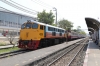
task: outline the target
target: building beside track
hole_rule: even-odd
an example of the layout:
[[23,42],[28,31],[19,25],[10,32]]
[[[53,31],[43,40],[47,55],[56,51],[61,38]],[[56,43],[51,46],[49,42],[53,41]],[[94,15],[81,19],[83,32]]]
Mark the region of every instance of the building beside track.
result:
[[89,33],[93,41],[99,46],[100,46],[100,22],[97,20],[93,18],[85,18],[86,23],[88,28]]
[[0,11],[0,36],[2,36],[2,32],[6,30],[10,30],[8,31],[13,30],[16,32],[17,36],[18,35],[21,25],[22,24],[28,20],[32,20],[36,21],[37,19],[34,17],[30,16],[17,13],[13,12],[4,11]]

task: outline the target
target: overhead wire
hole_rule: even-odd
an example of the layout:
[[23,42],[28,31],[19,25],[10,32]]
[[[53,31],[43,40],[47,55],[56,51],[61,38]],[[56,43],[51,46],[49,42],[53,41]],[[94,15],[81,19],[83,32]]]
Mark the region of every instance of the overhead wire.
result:
[[[40,0],[30,0],[40,5],[52,10],[54,7],[55,9],[55,7],[48,4]],[[61,16],[60,13],[58,13],[59,11],[56,12],[59,14],[56,15]],[[54,12],[54,14],[55,14],[55,13]]]
[[52,9],[54,7],[52,6],[51,6],[39,0],[30,0],[33,1],[33,2],[45,7],[45,8]]
[[[7,9],[5,8],[0,6],[0,8],[1,8],[0,11],[8,11],[8,12],[14,12]],[[1,9],[3,9],[1,10]]]
[[[15,8],[28,13],[30,14],[37,14],[39,12],[35,10],[33,10],[20,4],[11,0],[7,1],[8,0],[0,0],[1,1],[7,4],[8,5],[13,6],[11,7],[15,7]],[[54,7],[52,6],[47,4],[39,0],[34,0],[36,1],[32,0],[30,0],[38,4],[50,9]],[[10,1],[10,2],[9,3],[9,1]],[[24,8],[21,8],[22,7]],[[29,10],[26,10],[27,9]],[[34,13],[34,12],[35,12],[36,13]]]
[[[55,6],[52,6],[40,0],[37,1],[41,3],[42,3],[48,6],[48,7],[52,7],[53,8]],[[34,0],[36,1],[38,0]]]
[[[12,11],[0,6],[0,8],[1,8],[0,11],[6,11],[6,12],[15,13],[16,14],[26,15],[26,16],[33,17],[34,17],[26,14],[22,14],[17,12]],[[1,9],[3,9],[1,10]]]
[[4,3],[5,3],[15,8],[28,13],[31,14],[36,15],[37,13],[32,12],[20,7],[15,5],[15,4],[12,3],[8,1],[4,0],[0,0],[1,1]]
[[12,1],[11,2],[18,5],[22,7],[31,11],[33,11],[37,13],[38,13],[38,11],[31,9],[20,4],[11,0],[8,1]]

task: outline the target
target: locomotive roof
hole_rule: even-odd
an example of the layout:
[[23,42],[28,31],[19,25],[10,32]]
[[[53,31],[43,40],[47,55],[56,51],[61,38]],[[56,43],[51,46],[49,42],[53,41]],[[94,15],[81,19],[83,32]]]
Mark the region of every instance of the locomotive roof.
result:
[[47,26],[60,29],[65,30],[65,29],[57,27],[50,25],[46,24],[46,26]]
[[35,21],[30,21],[29,19],[29,22],[37,23],[38,24],[47,26],[60,29],[65,30],[65,29],[57,27],[50,25],[43,23]]

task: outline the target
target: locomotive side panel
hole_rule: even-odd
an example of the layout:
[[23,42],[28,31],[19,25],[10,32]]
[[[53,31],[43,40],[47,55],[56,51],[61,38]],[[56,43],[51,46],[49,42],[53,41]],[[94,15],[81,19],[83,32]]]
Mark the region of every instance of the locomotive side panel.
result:
[[[45,37],[41,39],[41,43],[42,47],[50,46],[53,45],[58,44],[64,42],[66,38],[65,35],[65,31],[63,29],[58,29],[60,28],[53,27],[46,25],[45,33]],[[59,30],[59,32],[57,31]],[[60,31],[61,31],[61,32],[60,33]]]
[[[64,29],[49,25],[43,24],[44,23],[34,22],[28,22],[24,23],[21,27],[20,34],[20,38],[18,47],[20,48],[29,49],[35,49],[43,47],[45,47],[57,44],[64,42],[66,38],[65,35],[65,30]],[[48,28],[51,27],[53,28]]]
[[65,35],[65,30],[60,29],[52,27],[50,27],[46,26],[46,37],[44,38],[58,38],[65,37],[65,36],[64,33]]

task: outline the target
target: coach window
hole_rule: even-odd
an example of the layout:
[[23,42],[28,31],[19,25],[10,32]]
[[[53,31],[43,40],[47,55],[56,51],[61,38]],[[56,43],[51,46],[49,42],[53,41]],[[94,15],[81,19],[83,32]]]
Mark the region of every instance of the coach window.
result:
[[61,32],[61,30],[58,31]]
[[50,27],[50,31],[54,30],[52,29],[54,28]]
[[62,32],[61,28],[60,31],[61,32]]
[[63,29],[62,32],[64,32]]
[[63,33],[66,33],[64,31],[63,29]]
[[63,30],[60,31],[63,32]]
[[59,28],[59,33],[61,31]]
[[58,31],[56,27],[56,33]]
[[54,31],[54,29],[53,27],[51,31]]
[[59,31],[60,33],[60,28]]
[[50,30],[48,31],[51,31],[51,27],[47,28]]
[[40,25],[40,29],[43,30],[43,25]]
[[50,27],[48,27],[48,31],[50,31]]
[[63,30],[60,31],[63,32]]
[[52,27],[48,27],[48,31],[53,31],[53,28]]
[[59,33],[59,28],[58,31]]
[[54,30],[55,32],[55,27]]
[[33,22],[32,27],[33,29],[37,29],[38,28],[38,24],[34,23]]
[[56,33],[57,32],[57,28],[55,28]]

